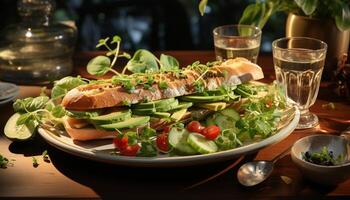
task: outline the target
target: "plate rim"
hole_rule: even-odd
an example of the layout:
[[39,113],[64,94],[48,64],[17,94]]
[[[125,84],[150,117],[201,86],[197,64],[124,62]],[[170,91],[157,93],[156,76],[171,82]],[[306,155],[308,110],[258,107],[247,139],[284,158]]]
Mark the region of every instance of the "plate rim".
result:
[[51,145],[67,153],[80,157],[101,162],[120,165],[144,167],[161,167],[182,166],[186,166],[209,163],[236,158],[244,154],[255,152],[263,148],[281,141],[291,134],[295,129],[299,121],[300,116],[300,112],[296,106],[293,106],[295,110],[294,118],[285,126],[273,135],[260,141],[245,145],[244,146],[228,150],[207,154],[185,156],[163,157],[139,157],[117,156],[105,153],[97,154],[92,150],[69,144],[61,140],[57,139],[59,136],[43,128],[39,127],[38,131],[41,136]]

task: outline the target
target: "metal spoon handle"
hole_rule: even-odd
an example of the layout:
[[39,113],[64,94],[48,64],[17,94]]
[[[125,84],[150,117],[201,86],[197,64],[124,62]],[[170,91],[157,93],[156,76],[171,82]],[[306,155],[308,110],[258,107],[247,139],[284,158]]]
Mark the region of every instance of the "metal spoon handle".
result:
[[281,153],[278,155],[272,160],[271,160],[273,163],[274,164],[280,159],[282,158],[290,152],[291,146],[289,147]]

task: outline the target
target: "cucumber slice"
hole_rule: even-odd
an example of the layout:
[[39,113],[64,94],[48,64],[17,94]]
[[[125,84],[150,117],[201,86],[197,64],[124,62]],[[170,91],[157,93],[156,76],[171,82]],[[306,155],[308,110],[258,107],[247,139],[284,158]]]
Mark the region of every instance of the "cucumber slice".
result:
[[109,124],[96,125],[96,127],[100,128],[104,130],[110,131],[114,131],[117,129],[129,129],[141,126],[146,124],[150,119],[150,117],[148,116],[144,116],[140,117],[133,117],[121,122],[120,122]]
[[187,139],[189,135],[189,132],[185,129],[172,128],[169,133],[168,140],[169,140],[169,144],[175,148],[173,149],[175,149],[181,153],[185,154],[186,155],[192,155],[198,153],[187,143]]
[[155,112],[151,114],[153,118],[154,117],[161,118],[166,118],[171,116],[171,114],[167,112]]
[[191,102],[179,102],[178,106],[177,106],[172,109],[168,111],[170,112],[174,112],[179,110],[186,109],[192,106],[194,104]]
[[180,98],[185,101],[196,102],[210,102],[225,101],[229,101],[230,98],[226,95],[214,96],[193,96],[189,95],[191,96],[184,96]]
[[133,108],[139,109],[143,109],[150,108],[159,107],[170,104],[173,102],[175,102],[175,99],[174,98],[171,98],[167,99],[163,99],[155,101],[148,102],[144,103],[140,103],[135,105],[133,105]]
[[145,109],[134,109],[133,108],[132,113],[136,115],[147,116],[152,114],[156,112],[156,109],[154,108],[149,108]]
[[204,136],[196,133],[190,133],[187,139],[187,143],[191,145],[193,149],[194,149],[200,153],[205,154],[213,153],[217,151],[218,149],[218,148],[214,141],[206,139]]
[[179,105],[179,104],[178,100],[173,101],[172,103],[168,104],[158,107],[156,107],[157,112],[166,112],[175,108]]
[[219,113],[218,112],[214,120],[215,124],[219,126],[221,130],[223,130],[231,128],[235,128],[235,125],[236,121],[234,119],[227,116],[223,115]]
[[15,113],[9,118],[4,128],[4,133],[6,137],[12,140],[18,140],[22,141],[30,139],[34,134],[36,125],[35,124],[31,124],[25,125],[26,124],[18,125],[16,124],[18,119],[21,115],[19,113]]
[[240,118],[240,116],[238,112],[232,108],[227,108],[225,109],[220,111],[221,114],[227,116],[231,118],[235,121],[238,121]]
[[129,110],[125,110],[127,111],[114,112],[104,115],[97,116],[95,117],[91,117],[90,120],[92,123],[99,124],[104,124],[117,122],[126,120],[127,119],[131,118],[131,111]]

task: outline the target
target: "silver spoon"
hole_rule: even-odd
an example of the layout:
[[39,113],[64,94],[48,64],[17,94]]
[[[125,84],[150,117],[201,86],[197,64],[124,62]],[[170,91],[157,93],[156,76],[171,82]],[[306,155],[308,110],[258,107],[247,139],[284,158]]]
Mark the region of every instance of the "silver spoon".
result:
[[270,161],[262,160],[254,161],[246,163],[240,167],[237,173],[237,176],[238,180],[242,185],[247,186],[254,186],[262,182],[268,178],[271,174],[274,168],[274,164],[281,158],[288,154],[290,151],[290,147],[283,152],[272,160]]

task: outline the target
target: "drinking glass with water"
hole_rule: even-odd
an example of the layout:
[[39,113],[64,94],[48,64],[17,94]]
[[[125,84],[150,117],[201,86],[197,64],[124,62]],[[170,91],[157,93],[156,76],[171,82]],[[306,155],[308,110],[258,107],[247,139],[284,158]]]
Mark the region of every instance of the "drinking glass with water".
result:
[[216,59],[220,61],[223,61],[230,58],[243,57],[249,60],[254,63],[256,63],[258,57],[260,45],[261,37],[261,31],[258,27],[247,25],[227,25],[218,27],[213,30],[214,42],[215,49]]
[[288,38],[283,38],[276,40],[272,43],[274,64],[277,82],[285,93],[289,100],[293,103],[297,105],[301,113],[300,121],[297,127],[299,129],[311,128],[318,125],[318,117],[314,114],[309,112],[309,107],[315,103],[318,93],[327,50],[327,44],[320,40],[304,37],[292,37]]

